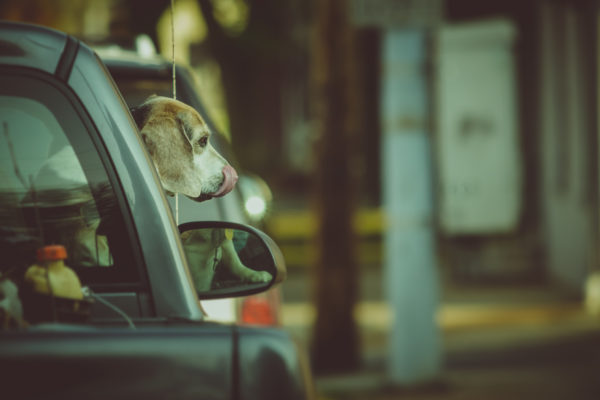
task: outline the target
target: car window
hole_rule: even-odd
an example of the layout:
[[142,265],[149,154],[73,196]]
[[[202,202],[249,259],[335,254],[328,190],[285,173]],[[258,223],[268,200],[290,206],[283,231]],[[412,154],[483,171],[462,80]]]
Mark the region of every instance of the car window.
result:
[[35,262],[35,250],[43,245],[60,244],[66,247],[68,265],[75,270],[84,284],[94,285],[115,282],[136,282],[138,275],[133,261],[132,248],[124,228],[124,221],[115,194],[97,150],[90,136],[88,127],[67,97],[58,89],[44,80],[32,77],[18,76],[11,77],[4,74],[0,80],[0,248],[5,256],[0,261],[1,273],[17,273]]

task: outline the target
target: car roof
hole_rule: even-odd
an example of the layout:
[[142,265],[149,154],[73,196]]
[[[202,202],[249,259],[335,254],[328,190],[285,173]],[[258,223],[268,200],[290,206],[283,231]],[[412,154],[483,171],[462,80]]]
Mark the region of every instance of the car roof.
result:
[[62,57],[68,38],[72,39],[65,34],[56,30],[40,26],[15,22],[0,21],[0,63],[7,65],[23,66],[33,68],[44,71],[51,74],[57,73],[59,62]]

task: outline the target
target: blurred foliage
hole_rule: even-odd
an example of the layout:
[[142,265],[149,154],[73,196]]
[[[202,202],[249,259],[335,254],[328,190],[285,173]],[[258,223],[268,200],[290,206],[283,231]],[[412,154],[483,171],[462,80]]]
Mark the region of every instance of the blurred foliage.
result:
[[227,32],[233,36],[240,35],[246,28],[248,24],[249,14],[249,7],[246,1],[242,0],[212,0],[214,11],[214,17],[224,29]]

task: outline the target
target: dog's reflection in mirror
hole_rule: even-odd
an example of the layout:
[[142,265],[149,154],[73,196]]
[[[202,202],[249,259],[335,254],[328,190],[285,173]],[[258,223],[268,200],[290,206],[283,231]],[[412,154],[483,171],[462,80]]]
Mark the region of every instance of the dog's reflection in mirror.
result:
[[[181,236],[195,288],[197,292],[208,292],[212,289],[219,289],[234,286],[238,286],[245,283],[270,283],[274,278],[269,272],[262,270],[256,270],[242,260],[240,254],[249,253],[264,252],[263,248],[251,244],[252,234],[241,230],[212,228],[202,228],[183,232]],[[259,264],[256,269],[262,268]]]

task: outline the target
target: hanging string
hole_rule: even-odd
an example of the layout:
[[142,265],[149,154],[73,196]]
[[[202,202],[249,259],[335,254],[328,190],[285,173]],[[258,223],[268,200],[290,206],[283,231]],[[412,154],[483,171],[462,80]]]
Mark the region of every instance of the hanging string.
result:
[[[175,41],[174,18],[174,13],[175,9],[174,4],[175,0],[170,0],[171,22],[171,28],[172,50],[172,83],[173,99],[176,99],[176,75],[175,52]],[[179,198],[178,193],[175,193],[175,220],[177,227],[179,224]]]
[[175,42],[174,19],[174,14],[175,10],[174,5],[175,0],[171,0],[170,5],[171,3],[171,27],[172,49],[172,81],[173,99],[176,99],[176,75],[175,54]]

